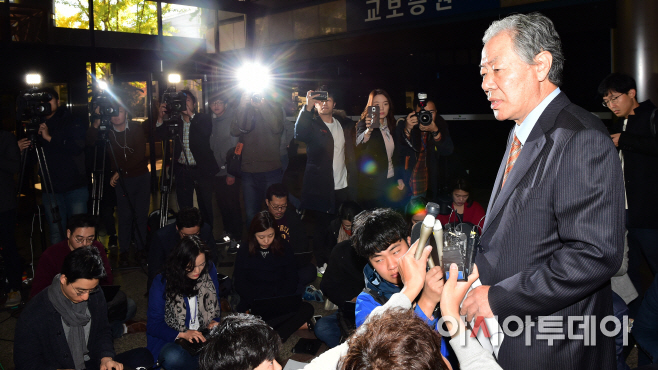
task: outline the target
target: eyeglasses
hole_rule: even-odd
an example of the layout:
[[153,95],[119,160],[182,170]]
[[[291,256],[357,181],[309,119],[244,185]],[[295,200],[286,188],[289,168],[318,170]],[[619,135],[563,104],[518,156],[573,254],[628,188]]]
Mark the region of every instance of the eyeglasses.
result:
[[270,206],[273,210],[277,211],[281,211],[287,209],[287,203],[286,205],[276,206],[272,205]]
[[611,104],[616,102],[616,100],[624,94],[620,94],[615,97],[614,97],[607,101],[603,99],[602,106],[607,107]]
[[222,101],[217,100],[219,101],[215,101],[211,103],[211,106],[216,106],[223,105],[226,103]]
[[99,291],[100,291],[101,288],[98,284],[95,288],[91,289],[80,289],[73,287],[74,290],[77,296],[81,296],[87,294],[93,294]]
[[94,236],[90,236],[86,238],[80,236],[76,236],[75,238],[74,236],[74,241],[79,244],[83,244],[83,242],[86,242],[88,244],[92,244],[96,237]]

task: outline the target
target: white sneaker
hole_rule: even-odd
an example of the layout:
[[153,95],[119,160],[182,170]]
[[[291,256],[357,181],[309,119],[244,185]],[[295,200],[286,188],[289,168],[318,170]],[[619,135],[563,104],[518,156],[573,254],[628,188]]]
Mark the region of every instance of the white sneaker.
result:
[[13,290],[8,293],[7,299],[5,305],[5,307],[14,307],[20,305],[22,299],[20,291],[13,291]]
[[326,262],[323,266],[317,267],[317,275],[318,277],[322,277],[324,274],[326,270],[327,266]]

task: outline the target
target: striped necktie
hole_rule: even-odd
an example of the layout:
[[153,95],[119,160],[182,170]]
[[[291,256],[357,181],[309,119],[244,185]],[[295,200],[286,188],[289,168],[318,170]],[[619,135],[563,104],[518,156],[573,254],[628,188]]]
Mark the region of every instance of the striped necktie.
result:
[[506,166],[502,183],[501,188],[503,187],[520,153],[522,148],[522,146],[519,140],[515,134],[514,136],[514,140],[511,146]]

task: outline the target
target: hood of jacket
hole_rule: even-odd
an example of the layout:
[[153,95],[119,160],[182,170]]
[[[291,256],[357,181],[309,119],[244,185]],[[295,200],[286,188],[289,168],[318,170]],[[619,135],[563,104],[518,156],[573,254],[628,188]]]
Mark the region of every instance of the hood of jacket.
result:
[[401,291],[401,288],[396,285],[389,282],[383,279],[369,263],[364,267],[365,286],[382,297],[386,300],[390,299],[392,295]]

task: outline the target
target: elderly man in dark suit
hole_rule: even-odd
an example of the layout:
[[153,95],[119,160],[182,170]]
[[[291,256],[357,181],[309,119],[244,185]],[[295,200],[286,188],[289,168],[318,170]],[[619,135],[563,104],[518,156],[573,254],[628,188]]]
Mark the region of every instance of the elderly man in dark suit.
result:
[[[599,324],[604,317],[613,314],[610,279],[618,270],[622,261],[624,226],[624,199],[621,167],[613,144],[602,122],[590,113],[572,103],[559,88],[564,60],[560,39],[550,19],[538,13],[527,15],[513,15],[493,23],[485,33],[481,64],[482,85],[497,119],[515,121],[491,197],[481,240],[483,251],[476,259],[482,285],[472,290],[462,305],[462,315],[496,317],[501,324],[514,315],[525,322],[522,335],[506,335],[499,349],[498,360],[503,369],[615,369],[614,339],[603,334]],[[561,320],[560,333],[549,333],[553,340],[548,340],[539,329],[547,319]],[[514,330],[515,325],[502,325]]]

